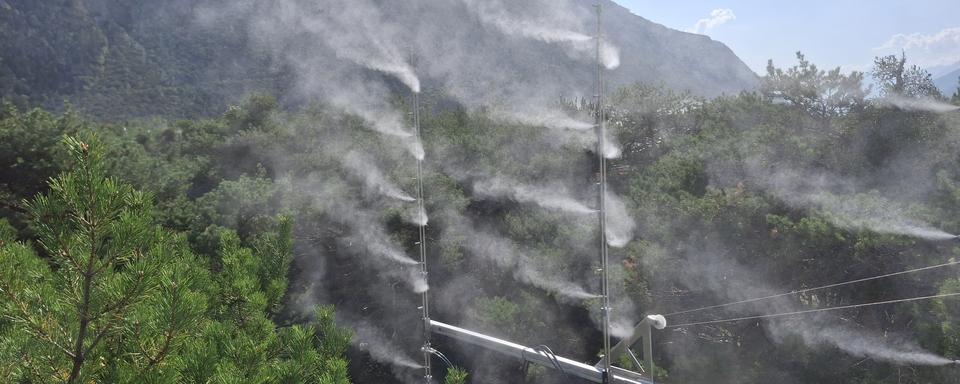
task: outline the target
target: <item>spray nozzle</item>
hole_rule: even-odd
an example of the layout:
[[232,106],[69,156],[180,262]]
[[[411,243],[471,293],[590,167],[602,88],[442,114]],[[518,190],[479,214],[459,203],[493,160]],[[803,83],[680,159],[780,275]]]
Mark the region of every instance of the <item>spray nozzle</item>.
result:
[[425,344],[425,345],[421,347],[421,351],[427,353],[434,355],[441,359],[449,368],[454,366],[450,360],[441,352],[433,348],[429,344]]

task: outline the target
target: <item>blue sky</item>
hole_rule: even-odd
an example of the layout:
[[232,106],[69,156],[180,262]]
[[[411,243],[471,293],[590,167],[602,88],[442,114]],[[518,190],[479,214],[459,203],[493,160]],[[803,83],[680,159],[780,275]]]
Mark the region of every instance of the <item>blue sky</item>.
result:
[[773,59],[777,67],[786,67],[796,62],[794,53],[800,49],[811,62],[822,68],[842,67],[846,70],[869,70],[875,56],[906,51],[908,60],[927,68],[960,62],[960,0],[871,0],[756,1],[737,0],[721,1],[695,0],[690,1],[614,0],[649,20],[678,30],[692,30],[699,25],[699,32],[726,44],[756,72],[763,74],[768,59]]

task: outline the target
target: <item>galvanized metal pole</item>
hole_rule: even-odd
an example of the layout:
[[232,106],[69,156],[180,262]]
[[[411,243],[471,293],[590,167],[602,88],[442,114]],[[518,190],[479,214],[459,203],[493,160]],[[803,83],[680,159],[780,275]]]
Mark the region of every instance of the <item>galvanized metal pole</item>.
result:
[[[603,82],[603,65],[601,53],[602,37],[602,5],[599,1],[596,5],[597,19],[596,48],[597,72],[596,116],[597,148],[596,152],[599,159],[599,234],[601,266],[602,314],[603,351],[604,357],[610,356],[610,314],[608,268],[608,249],[606,239],[606,162],[605,153],[606,139],[603,100],[604,87]],[[611,359],[604,358],[604,383],[609,382],[609,373],[611,369]]]
[[[417,221],[419,228],[419,250],[421,273],[425,282],[427,278],[428,271],[427,267],[425,226],[426,226],[424,197],[423,190],[423,160],[422,156],[417,156]],[[424,357],[424,381],[428,384],[432,383],[432,379],[431,350],[432,352],[431,340],[429,302],[429,289],[422,291],[421,297],[422,301],[421,308],[423,333],[424,343],[421,349]],[[423,143],[421,137],[419,92],[414,92],[413,110],[417,144],[423,147]]]

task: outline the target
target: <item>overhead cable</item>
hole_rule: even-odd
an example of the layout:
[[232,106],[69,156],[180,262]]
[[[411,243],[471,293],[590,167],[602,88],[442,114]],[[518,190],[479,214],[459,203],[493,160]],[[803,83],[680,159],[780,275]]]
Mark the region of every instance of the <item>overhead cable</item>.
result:
[[820,290],[848,285],[895,276],[936,269],[960,264],[960,261],[953,261],[946,263],[887,274],[837,283],[811,288],[797,290],[779,294],[756,298],[709,306],[666,314],[665,316],[672,316],[697,312],[724,307],[761,301]]
[[782,313],[759,315],[733,318],[714,320],[695,322],[672,325],[668,325],[667,328],[675,328],[731,322],[768,318],[775,318],[831,311],[889,304],[918,301],[925,300],[960,296],[960,292],[952,293],[909,298],[857,304],[843,306],[814,309]]

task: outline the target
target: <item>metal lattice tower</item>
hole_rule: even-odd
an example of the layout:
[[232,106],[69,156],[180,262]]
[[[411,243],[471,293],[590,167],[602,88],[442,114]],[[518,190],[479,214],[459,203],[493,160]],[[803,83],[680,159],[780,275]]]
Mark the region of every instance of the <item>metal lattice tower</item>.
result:
[[[425,236],[426,217],[423,188],[423,156],[417,156],[417,219],[419,230],[419,251],[421,274],[426,282],[428,272],[427,265]],[[422,322],[424,343],[421,349],[424,357],[424,382],[428,384],[432,383],[432,377],[431,350],[432,352],[431,340],[429,302],[429,289],[425,289],[421,295],[421,318]],[[413,113],[417,145],[424,146],[421,137],[419,92],[414,92]]]
[[[610,356],[610,315],[608,265],[608,246],[606,240],[606,159],[605,154],[606,138],[603,101],[604,88],[603,83],[603,65],[601,53],[602,37],[602,6],[599,2],[595,5],[597,16],[596,47],[597,72],[596,77],[596,119],[597,147],[596,152],[599,159],[599,194],[598,198],[599,226],[599,241],[600,245],[602,312],[603,357]],[[612,359],[604,358],[604,383],[608,382]]]
[[[612,366],[612,360],[627,352],[639,366],[652,367],[652,347],[650,343],[650,328],[664,329],[665,321],[657,322],[655,317],[649,317],[635,327],[635,336],[621,341],[611,349],[608,265],[608,245],[606,239],[606,210],[607,176],[605,150],[606,142],[606,132],[603,102],[604,84],[604,66],[602,58],[602,9],[599,1],[596,5],[597,14],[596,57],[597,62],[596,85],[596,123],[597,145],[596,152],[599,159],[599,192],[598,201],[602,298],[603,358],[594,366],[556,355],[547,346],[532,348],[430,319],[428,290],[422,293],[422,312],[424,344],[421,348],[424,356],[424,382],[432,383],[431,361],[432,355],[436,355],[449,365],[449,360],[431,346],[431,333],[435,333],[476,346],[545,367],[558,370],[569,377],[584,379],[595,383],[654,384],[651,379],[635,372]],[[417,160],[417,203],[419,222],[419,241],[421,275],[426,281],[427,275],[426,241],[425,228],[426,223],[423,190],[423,160],[421,155]],[[414,92],[413,114],[417,143],[422,146],[420,119],[419,92]],[[643,337],[645,365],[640,363],[629,347]]]

